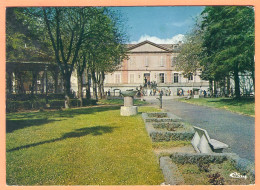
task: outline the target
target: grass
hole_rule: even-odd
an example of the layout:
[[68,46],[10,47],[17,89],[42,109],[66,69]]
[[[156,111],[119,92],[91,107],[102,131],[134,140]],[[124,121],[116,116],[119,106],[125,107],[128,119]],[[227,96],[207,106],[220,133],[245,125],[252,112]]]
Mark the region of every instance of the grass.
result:
[[[122,99],[112,99],[108,100],[106,99],[102,99],[98,101],[99,104],[103,104],[116,105],[124,105],[124,100]],[[147,105],[148,104],[147,102],[136,99],[134,99],[134,105],[139,106],[143,105]]]
[[230,177],[230,174],[235,172],[239,173],[230,161],[226,161],[220,164],[210,164],[209,168],[209,172],[201,171],[197,165],[193,164],[177,164],[179,170],[182,174],[184,178],[186,186],[187,185],[210,185],[208,176],[209,174],[213,174],[217,172],[221,175],[220,176],[224,178],[224,185],[243,185],[254,184],[254,180],[251,176],[247,176],[247,179],[241,178],[234,178]]
[[253,98],[243,98],[239,99],[227,98],[201,98],[199,99],[191,99],[187,100],[183,99],[177,99],[180,101],[193,104],[200,105],[217,108],[223,109],[237,113],[247,115],[253,117],[255,116],[255,99]]
[[[8,185],[160,185],[164,180],[162,174],[153,151],[151,142],[144,127],[144,124],[141,117],[141,113],[135,116],[127,117],[120,116],[119,106],[95,106],[97,107],[64,110],[62,111],[52,111],[12,113],[6,115],[7,122],[6,145],[6,176]],[[149,112],[158,111],[157,109],[149,107],[140,107],[138,112]]]
[[176,147],[182,147],[190,145],[192,143],[189,141],[166,141],[162,142],[152,142],[152,147],[155,149],[164,149]]

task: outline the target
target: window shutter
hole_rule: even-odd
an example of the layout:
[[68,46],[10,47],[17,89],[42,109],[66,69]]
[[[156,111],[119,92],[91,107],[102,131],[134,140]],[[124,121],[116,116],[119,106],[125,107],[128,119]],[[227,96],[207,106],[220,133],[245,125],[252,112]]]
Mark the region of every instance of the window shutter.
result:
[[164,73],[164,83],[167,83],[167,73]]

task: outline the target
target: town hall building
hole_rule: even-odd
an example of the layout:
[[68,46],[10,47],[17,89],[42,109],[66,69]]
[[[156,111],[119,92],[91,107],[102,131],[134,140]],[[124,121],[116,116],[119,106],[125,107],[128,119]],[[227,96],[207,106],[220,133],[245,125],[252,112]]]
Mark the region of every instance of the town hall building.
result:
[[200,77],[201,72],[199,71],[193,73],[188,76],[183,75],[182,71],[177,71],[175,65],[177,56],[180,50],[181,42],[177,44],[156,44],[152,42],[148,41],[144,41],[137,44],[128,44],[128,59],[123,61],[122,66],[116,71],[112,73],[107,73],[105,77],[105,91],[109,91],[112,92],[116,89],[123,91],[130,89],[135,89],[142,86],[146,83],[156,83],[158,89],[167,90],[171,90],[172,94],[176,95],[178,90],[181,89],[187,93],[188,90],[192,90],[196,88],[202,90],[208,90],[209,86],[208,81],[202,80]]

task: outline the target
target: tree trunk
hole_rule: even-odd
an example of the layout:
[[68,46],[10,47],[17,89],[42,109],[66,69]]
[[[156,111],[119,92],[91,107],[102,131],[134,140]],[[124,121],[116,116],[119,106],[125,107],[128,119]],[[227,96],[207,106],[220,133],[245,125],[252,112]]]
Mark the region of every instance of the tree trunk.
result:
[[98,85],[98,98],[101,99],[102,99],[102,86],[100,82]]
[[230,76],[228,74],[227,79],[227,95],[229,96],[231,92],[230,91]]
[[78,87],[78,98],[80,102],[80,107],[84,106],[83,105],[82,94],[82,83],[83,83],[82,79],[82,75],[78,69],[77,68],[77,73]]
[[7,78],[6,82],[7,84],[6,85],[7,89],[7,93],[10,94],[12,94],[12,72],[7,72]]
[[[35,94],[37,94],[37,78],[38,72],[37,71],[33,71],[32,74],[32,82],[31,91],[31,95]],[[35,92],[36,89],[36,93]]]
[[93,85],[92,83],[93,91],[93,98],[96,100],[98,100],[97,89],[97,83],[95,73],[93,70],[91,73],[92,81]]
[[103,96],[102,99],[105,95],[104,88],[104,84],[105,76],[104,72],[102,72],[101,83],[101,91]]
[[54,93],[57,94],[58,92],[58,79],[59,75],[58,71],[53,73],[54,85]]
[[234,69],[234,75],[235,89],[235,94],[236,98],[240,98],[240,85],[238,71],[238,65],[236,65]]
[[213,85],[214,83],[214,95],[216,98],[217,92],[217,83],[215,79]]
[[98,88],[98,98],[101,99],[102,99],[102,87],[101,82],[102,78],[101,74],[102,75],[101,73],[96,74],[99,76],[97,76],[98,78],[97,82]]
[[223,85],[222,88],[222,96],[225,97],[226,91],[226,78],[224,76],[222,84]]
[[255,74],[253,70],[251,75],[253,82],[254,93],[255,95]]
[[66,110],[68,108],[70,108],[70,99],[69,97],[71,92],[70,89],[71,86],[70,81],[70,76],[71,75],[68,74],[64,75],[64,85],[65,101],[65,106]]
[[213,93],[213,84],[212,80],[209,80],[209,85],[210,97],[212,97]]
[[19,72],[17,72],[18,84],[18,92],[19,94],[23,94],[25,90],[24,89],[23,79],[22,72],[17,71]]
[[90,80],[89,73],[87,69],[86,80],[86,99],[89,100],[90,100],[91,97],[90,90],[91,83],[89,82]]

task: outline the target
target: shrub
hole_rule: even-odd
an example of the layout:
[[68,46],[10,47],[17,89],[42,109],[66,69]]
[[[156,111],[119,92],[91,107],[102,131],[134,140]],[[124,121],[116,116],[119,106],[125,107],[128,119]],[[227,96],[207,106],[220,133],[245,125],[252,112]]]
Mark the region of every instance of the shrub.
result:
[[198,162],[197,165],[200,171],[209,172],[209,168],[210,164],[208,163],[206,163]]
[[163,122],[161,123],[153,123],[153,127],[156,128],[165,128],[170,131],[175,131],[177,127],[178,128],[185,126],[180,122]]
[[91,99],[89,100],[85,98],[83,100],[83,106],[94,105],[98,104],[97,103],[97,100]]
[[48,103],[49,103],[51,108],[60,108],[65,106],[64,100],[49,100]]
[[213,174],[209,174],[208,176],[209,180],[209,184],[210,183],[213,185],[224,185],[224,179],[225,178],[221,177],[221,175],[217,172]]
[[156,112],[152,113],[147,113],[148,117],[162,118],[163,118],[167,117],[167,113],[161,112],[163,113],[159,112]]
[[203,153],[198,154],[196,153],[175,153],[170,156],[173,161],[182,164],[195,164],[199,163],[203,164],[214,163],[221,163],[227,160],[228,158],[228,154],[220,153],[213,153],[209,154]]
[[160,132],[154,131],[150,133],[149,132],[151,139],[152,137],[152,141],[156,142],[161,141],[174,141],[187,140],[191,140],[193,138],[194,134],[193,132],[175,132],[171,131],[167,132]]

